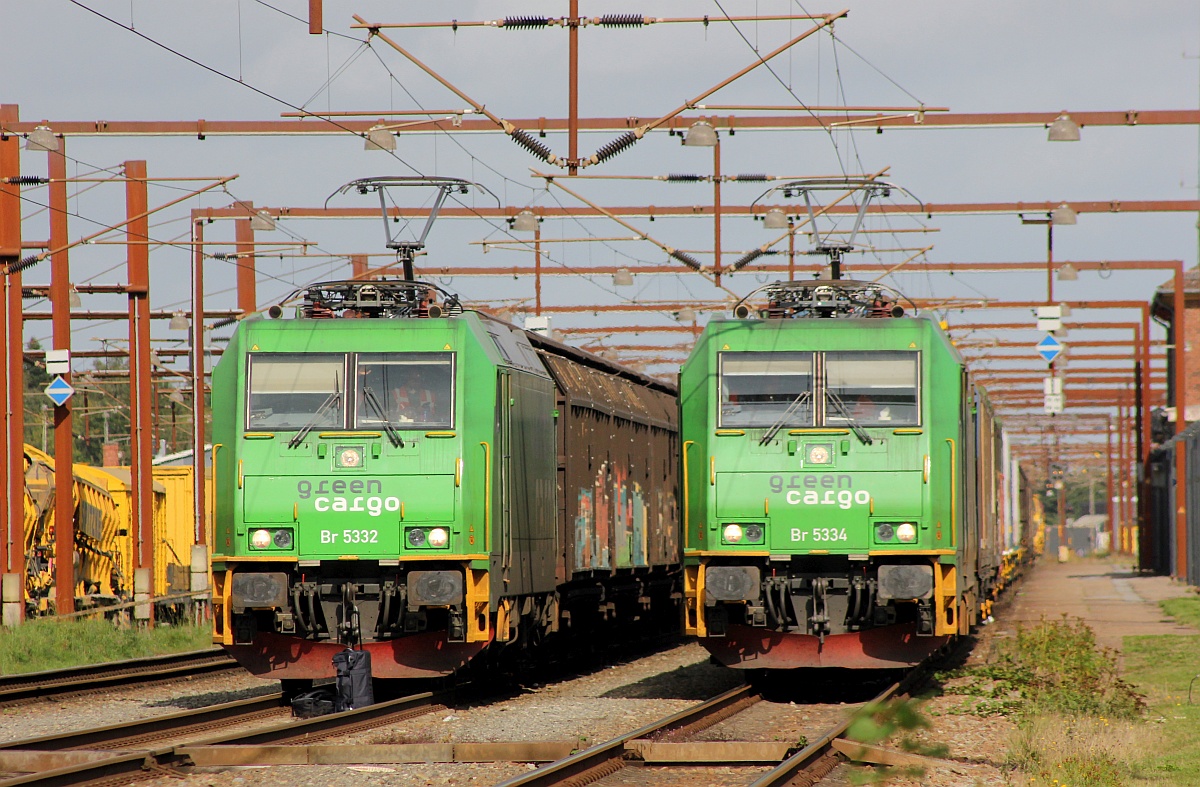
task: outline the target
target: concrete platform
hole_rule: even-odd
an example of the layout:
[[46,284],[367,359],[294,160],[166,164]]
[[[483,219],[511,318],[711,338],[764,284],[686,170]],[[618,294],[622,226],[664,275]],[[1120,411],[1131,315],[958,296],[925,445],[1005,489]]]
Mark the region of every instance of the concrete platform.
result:
[[1134,635],[1175,634],[1193,635],[1200,633],[1195,628],[1176,624],[1165,616],[1158,604],[1162,599],[1193,595],[1188,585],[1166,577],[1139,574],[1132,566],[1129,558],[1072,558],[1069,562],[1061,564],[1048,555],[1038,561],[1017,586],[1013,598],[998,614],[999,634],[1015,631],[1018,624],[1026,626],[1036,625],[1043,618],[1053,620],[1065,615],[1085,621],[1095,632],[1098,644],[1120,651],[1124,637]]

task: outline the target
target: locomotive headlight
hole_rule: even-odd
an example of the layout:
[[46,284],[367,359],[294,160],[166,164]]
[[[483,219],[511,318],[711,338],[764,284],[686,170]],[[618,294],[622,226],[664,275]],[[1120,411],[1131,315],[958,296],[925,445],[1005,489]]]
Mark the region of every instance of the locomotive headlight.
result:
[[898,540],[903,543],[911,543],[915,541],[917,537],[917,529],[913,523],[902,523],[896,527],[896,535]]
[[436,527],[429,531],[428,538],[428,543],[430,547],[440,548],[446,546],[449,540],[449,533],[446,528]]
[[359,446],[345,446],[336,448],[335,457],[335,466],[342,468],[360,468],[363,464],[363,449]]
[[762,542],[764,537],[764,529],[762,525],[758,524],[750,524],[745,526],[744,530],[744,534],[747,542],[757,544]]
[[270,530],[260,529],[253,532],[251,536],[250,543],[251,547],[255,549],[266,549],[270,547],[272,543],[272,538]]
[[413,547],[421,547],[425,545],[427,540],[426,530],[419,528],[414,528],[407,531],[406,538],[409,545]]
[[276,548],[283,549],[291,549],[294,542],[292,531],[288,529],[279,529],[274,532],[272,540]]
[[877,542],[889,542],[895,537],[895,529],[891,523],[881,523],[875,526],[875,538]]
[[744,533],[742,526],[737,524],[729,524],[724,528],[723,535],[723,540],[727,543],[734,544],[738,543],[743,539]]

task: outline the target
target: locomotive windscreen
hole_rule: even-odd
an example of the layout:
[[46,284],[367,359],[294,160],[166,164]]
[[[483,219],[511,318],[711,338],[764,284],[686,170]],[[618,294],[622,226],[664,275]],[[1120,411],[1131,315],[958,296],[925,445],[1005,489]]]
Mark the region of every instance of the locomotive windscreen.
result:
[[720,386],[721,402],[719,427],[727,427],[811,426],[813,422],[812,394],[813,384],[813,354],[804,352],[726,352],[720,354]]
[[917,426],[920,422],[918,386],[919,352],[861,351],[857,352],[825,352],[825,424],[844,423],[847,419],[833,398],[839,399],[849,416],[861,425],[896,426]]
[[250,359],[248,390],[247,429],[299,430],[308,425],[312,428],[343,428],[346,397],[340,395],[345,389],[345,356],[340,354],[251,354]]
[[[454,353],[364,353],[357,355],[356,428],[377,428],[382,425],[384,413],[391,423],[401,428],[453,428],[454,376]],[[371,399],[385,412],[379,413]]]

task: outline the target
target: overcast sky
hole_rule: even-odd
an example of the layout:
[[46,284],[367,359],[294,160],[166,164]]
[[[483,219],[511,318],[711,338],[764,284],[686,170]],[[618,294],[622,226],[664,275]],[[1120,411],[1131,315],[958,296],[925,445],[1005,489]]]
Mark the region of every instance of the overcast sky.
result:
[[[567,2],[325,2],[325,36],[308,35],[303,0],[208,0],[0,2],[7,52],[0,102],[19,104],[22,120],[276,119],[292,105],[315,110],[455,109],[464,103],[381,42],[363,47],[364,32],[350,29],[353,13],[375,21],[482,20],[507,15],[565,15]],[[1188,110],[1200,104],[1200,5],[1191,0],[973,3],[844,0],[851,12],[830,34],[816,35],[708,100],[723,104],[912,105],[947,107],[954,112]],[[889,169],[888,178],[927,202],[1197,199],[1199,133],[1197,127],[1083,128],[1081,143],[1048,143],[1042,128],[772,133],[746,132],[722,139],[722,171],[802,176]],[[155,217],[154,237],[186,239],[188,209],[242,199],[269,206],[319,206],[341,183],[372,175],[436,174],[478,180],[508,206],[579,204],[529,178],[529,166],[547,169],[502,135],[402,135],[396,157],[365,151],[358,137],[69,138],[72,175],[145,158],[151,176],[239,176],[226,193],[211,193]],[[581,115],[590,116],[661,115],[771,50],[808,26],[800,21],[582,30],[581,35]],[[565,117],[567,34],[562,30],[466,28],[393,31],[390,35],[431,67],[501,117]],[[1088,215],[1055,232],[1055,257],[1060,260],[1181,259],[1196,265],[1198,217],[1194,214]],[[930,261],[1044,260],[1045,229],[1021,225],[1015,216],[949,217],[871,223],[872,227],[936,228],[937,233],[875,236],[877,260],[898,262],[911,254],[885,249],[931,245]],[[546,304],[592,304],[724,297],[698,275],[637,275],[634,287],[614,287],[610,278],[555,280],[545,286]],[[1045,274],[895,274],[889,281],[912,297],[1041,298]],[[528,265],[529,251],[482,251],[470,241],[512,237],[501,223],[443,219],[430,234],[427,265]],[[658,131],[590,174],[655,174],[711,172],[711,155]],[[693,2],[582,3],[582,14],[632,13],[672,17],[833,12],[845,7],[766,1]],[[711,185],[589,180],[571,186],[601,204],[709,204]],[[379,223],[292,220],[270,239],[304,238],[335,254],[384,252]],[[348,275],[347,263],[289,257],[259,259],[262,307],[306,282]],[[548,244],[548,266],[660,264],[666,255],[649,243]],[[1055,286],[1058,299],[1149,298],[1166,274],[1087,274]],[[152,254],[152,308],[178,308],[186,302],[190,257],[182,248],[163,248]],[[534,287],[527,279],[444,277],[443,285],[477,304],[530,306]],[[72,238],[121,219],[125,201],[121,187],[104,185],[72,199]],[[93,246],[71,252],[75,282],[124,282],[121,247]],[[674,247],[712,250],[712,220],[638,221],[632,222]],[[729,217],[723,224],[726,261],[769,239],[759,223]],[[624,236],[629,232],[605,220],[545,222],[545,237]],[[673,323],[671,314],[608,317],[556,316],[554,327]],[[209,261],[208,287],[213,308],[232,307],[233,268]],[[124,323],[77,325],[77,343],[123,336]],[[951,324],[1026,320],[1029,312],[948,314]],[[723,202],[746,205],[762,192],[761,185],[729,184]],[[29,203],[25,237],[46,238],[46,216]],[[740,293],[776,277],[746,273],[729,282]],[[151,188],[152,206],[179,196],[173,183]],[[24,172],[45,172],[44,154],[24,153]],[[614,135],[584,135],[580,150],[589,153]],[[86,9],[101,13],[178,52],[163,49]],[[1135,319],[1133,312],[1097,312],[1080,319]],[[233,227],[214,224],[209,239],[231,241]],[[120,299],[87,299],[90,308],[122,308]],[[27,284],[48,279],[46,263],[25,275]],[[48,337],[48,323],[32,323],[26,336]],[[566,138],[552,134],[545,142],[565,154]],[[347,196],[330,204],[370,204]],[[182,338],[156,325],[155,336]]]

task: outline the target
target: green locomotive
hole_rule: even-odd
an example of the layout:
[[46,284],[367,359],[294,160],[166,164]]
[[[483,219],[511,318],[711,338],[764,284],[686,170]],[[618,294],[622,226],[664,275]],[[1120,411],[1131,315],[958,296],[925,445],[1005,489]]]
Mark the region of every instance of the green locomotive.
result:
[[1007,489],[1000,432],[983,392],[970,384],[961,358],[934,320],[905,316],[897,295],[883,286],[840,279],[767,285],[767,306],[756,314],[740,303],[733,318],[710,321],[680,373],[686,627],[724,664],[742,669],[781,669],[818,666],[870,668],[916,663],[989,612],[990,599],[1003,579]]
[[678,450],[673,387],[460,306],[432,284],[408,281],[335,282],[308,287],[294,319],[251,318],[242,322],[213,374],[215,525],[213,550],[214,638],[253,674],[295,682],[333,675],[332,655],[350,645],[371,651],[375,677],[396,678],[446,675],[486,651],[526,652],[554,633],[573,628],[601,635],[606,626],[659,624],[671,628],[678,620],[680,546],[675,492]]

